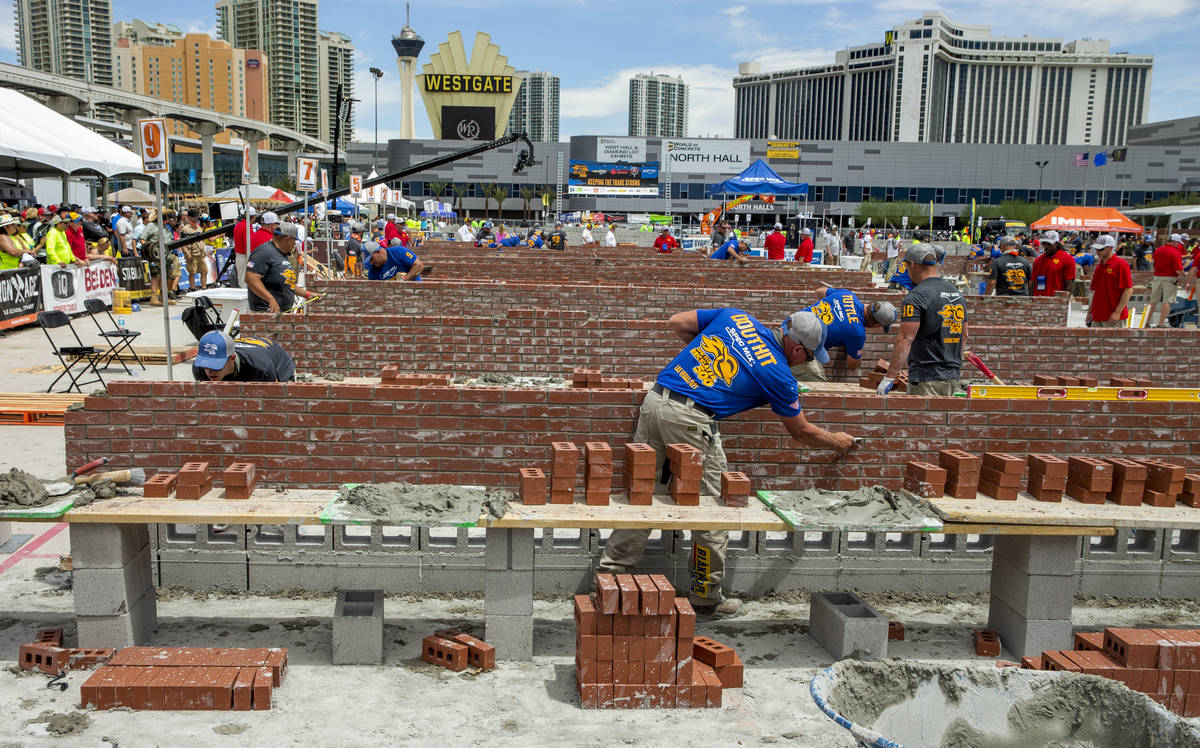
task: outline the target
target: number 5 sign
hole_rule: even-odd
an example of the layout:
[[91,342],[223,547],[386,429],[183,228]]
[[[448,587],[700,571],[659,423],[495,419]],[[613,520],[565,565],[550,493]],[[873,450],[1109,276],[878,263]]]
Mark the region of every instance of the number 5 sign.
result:
[[351,191],[356,197],[362,190],[362,176],[350,176],[350,183]]
[[297,158],[297,186],[299,190],[309,192],[317,191],[317,160],[308,158]]
[[144,118],[138,120],[137,125],[139,129],[141,145],[141,155],[143,163],[143,172],[149,174],[168,172],[168,145],[164,118]]

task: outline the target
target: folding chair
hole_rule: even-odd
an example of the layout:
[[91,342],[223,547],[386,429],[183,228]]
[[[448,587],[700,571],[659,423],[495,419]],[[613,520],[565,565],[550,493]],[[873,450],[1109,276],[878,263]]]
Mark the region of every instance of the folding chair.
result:
[[[52,351],[65,369],[51,384],[45,392],[52,392],[55,385],[65,376],[70,378],[71,386],[61,392],[69,392],[73,389],[83,393],[81,385],[99,382],[102,386],[106,386],[95,364],[105,356],[107,352],[93,346],[84,345],[73,327],[69,318],[63,311],[40,311],[37,316],[38,322],[52,347]],[[50,333],[51,329],[64,327],[68,328],[77,345],[60,346],[56,344]],[[89,368],[95,375],[95,380],[81,380]],[[71,370],[77,366],[82,366],[82,371],[78,377]]]
[[[85,309],[96,326],[100,336],[108,345],[109,349],[104,358],[104,369],[108,369],[113,359],[117,360],[125,369],[127,373],[132,376],[133,372],[126,363],[125,355],[132,356],[136,364],[146,371],[145,366],[133,347],[133,343],[142,334],[137,331],[126,330],[117,323],[107,305],[99,299],[86,299],[84,303]],[[107,315],[113,328],[106,331],[97,317],[101,312]]]

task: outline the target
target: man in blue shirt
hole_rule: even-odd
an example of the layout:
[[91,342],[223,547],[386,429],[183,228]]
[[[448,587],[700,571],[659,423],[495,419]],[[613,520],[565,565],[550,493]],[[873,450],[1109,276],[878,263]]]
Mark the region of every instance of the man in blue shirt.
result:
[[[815,303],[805,310],[811,312],[826,325],[827,333],[824,349],[839,347],[845,349],[847,369],[852,373],[858,370],[865,345],[867,328],[881,327],[886,334],[898,316],[893,304],[877,301],[865,306],[852,291],[828,287]],[[822,364],[828,363],[828,354],[821,360],[822,351],[818,351],[816,355],[801,365],[790,367],[799,382],[828,381]]]
[[[669,326],[687,345],[662,371],[641,405],[633,442],[648,443],[656,452],[657,493],[664,493],[667,481],[663,473],[667,444],[690,444],[704,453],[701,495],[719,497],[721,474],[728,466],[718,427],[719,420],[767,404],[796,442],[846,453],[856,442],[850,434],[829,432],[806,420],[801,409],[796,381],[789,368],[823,348],[826,327],[809,311],[798,311],[787,318],[781,327],[771,330],[743,310],[727,308],[684,312],[671,316]],[[740,599],[724,598],[721,588],[728,537],[727,531],[693,531],[692,582],[689,598],[699,614],[720,617],[734,617],[744,610]],[[625,573],[642,558],[650,529],[613,530],[599,565],[604,572]]]
[[711,253],[708,259],[713,260],[724,260],[733,259],[738,261],[739,265],[744,266],[748,263],[749,243],[744,240],[740,240],[736,238],[731,238]]
[[396,276],[405,281],[420,280],[421,273],[425,270],[425,266],[412,251],[402,246],[390,247],[385,248],[374,242],[370,242],[364,245],[364,252],[367,257],[367,279],[372,280],[388,280]]

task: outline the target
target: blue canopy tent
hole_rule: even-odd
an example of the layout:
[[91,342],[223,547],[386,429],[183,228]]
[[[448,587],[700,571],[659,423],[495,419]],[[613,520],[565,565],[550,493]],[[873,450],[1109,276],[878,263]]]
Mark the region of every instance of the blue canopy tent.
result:
[[[349,213],[352,214],[356,211],[355,202],[340,197],[335,200],[325,200],[325,208],[328,210],[337,210],[345,214]],[[308,210],[311,211],[315,205],[320,203],[320,200],[314,200],[308,205]]]
[[731,194],[736,195],[757,194],[792,196],[807,196],[809,183],[795,183],[786,181],[761,159],[758,159],[740,174],[725,181],[707,186],[709,194]]

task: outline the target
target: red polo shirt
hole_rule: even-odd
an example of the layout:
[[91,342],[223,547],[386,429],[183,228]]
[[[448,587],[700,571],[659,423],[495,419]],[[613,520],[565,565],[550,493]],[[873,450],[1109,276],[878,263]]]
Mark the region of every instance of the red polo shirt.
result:
[[796,260],[811,263],[813,258],[814,249],[814,245],[812,240],[809,236],[805,235],[799,245],[796,255]]
[[[1090,309],[1092,320],[1107,321],[1113,313],[1124,289],[1132,288],[1132,274],[1128,263],[1121,257],[1114,255],[1108,261],[1097,264],[1091,282],[1093,295]],[[1128,305],[1122,311],[1119,319],[1124,320],[1128,318]]]
[[402,239],[400,231],[393,221],[387,221],[385,225],[384,237],[385,239],[385,246],[391,246],[391,241],[394,239],[401,239],[402,245],[407,246],[407,245]]
[[[234,239],[234,250],[236,254],[248,254],[248,249],[246,245],[247,233],[246,222],[243,220],[236,223],[233,231]],[[251,229],[249,252],[266,242],[272,241],[273,237],[273,233],[264,229]]]
[[674,248],[679,246],[677,240],[671,235],[664,235],[660,234],[655,240],[653,247],[660,253],[671,253]]
[[784,260],[786,255],[785,250],[785,239],[782,231],[774,231],[765,238],[765,246],[768,260]]
[[1183,271],[1182,256],[1180,249],[1172,244],[1166,244],[1157,248],[1153,255],[1154,277],[1176,277]]
[[1076,277],[1076,264],[1073,257],[1064,250],[1060,249],[1052,255],[1041,254],[1033,261],[1033,296],[1052,296],[1058,291],[1071,291]]

